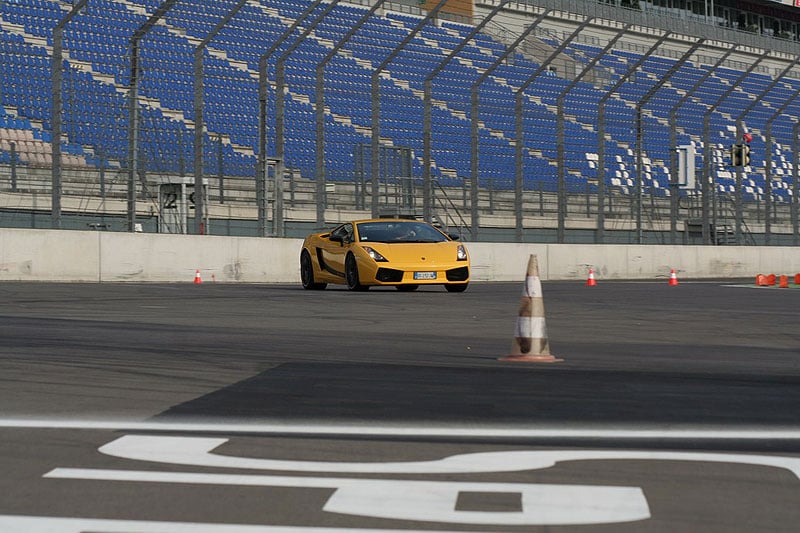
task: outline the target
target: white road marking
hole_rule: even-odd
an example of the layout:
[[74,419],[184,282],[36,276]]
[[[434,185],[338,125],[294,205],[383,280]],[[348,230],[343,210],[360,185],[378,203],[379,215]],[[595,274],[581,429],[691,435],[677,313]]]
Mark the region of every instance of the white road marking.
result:
[[[57,468],[45,474],[45,478],[214,485],[257,486],[334,489],[334,493],[323,507],[323,511],[369,517],[407,520],[486,525],[570,525],[626,522],[646,519],[650,517],[648,504],[640,488],[596,485],[572,485],[391,480],[220,474],[94,469]],[[497,493],[515,493],[521,495],[522,507],[520,511],[504,512],[460,511],[455,508],[460,492]]]
[[459,454],[435,460],[398,462],[331,462],[264,459],[214,454],[213,450],[229,440],[224,438],[182,437],[143,435],[126,435],[98,448],[103,454],[133,460],[206,467],[271,470],[302,472],[399,474],[432,474],[509,472],[544,469],[564,461],[637,459],[715,462],[769,466],[788,470],[800,479],[800,458],[744,454],[648,451],[604,451],[586,450],[508,451]]
[[650,439],[667,440],[756,441],[779,440],[800,441],[800,429],[789,427],[771,427],[755,428],[739,427],[728,429],[707,429],[685,426],[647,427],[637,426],[609,429],[576,426],[538,427],[502,427],[478,428],[466,426],[432,425],[416,426],[364,424],[360,425],[328,425],[305,422],[277,422],[235,423],[210,421],[202,422],[144,422],[133,420],[82,420],[1,418],[0,428],[104,430],[125,431],[196,432],[235,434],[287,435],[314,436],[342,436],[407,437],[465,439],[474,438],[497,439],[537,439],[560,438],[632,440]]
[[[408,533],[408,530],[373,529],[314,527],[252,525],[240,525],[212,523],[145,521],[51,517],[42,517],[7,515],[0,515],[0,530],[4,533],[84,533],[88,531],[101,531],[105,533],[351,533],[355,531],[367,531],[379,533]],[[448,533],[437,529],[436,533]],[[425,533],[421,529],[416,532]]]

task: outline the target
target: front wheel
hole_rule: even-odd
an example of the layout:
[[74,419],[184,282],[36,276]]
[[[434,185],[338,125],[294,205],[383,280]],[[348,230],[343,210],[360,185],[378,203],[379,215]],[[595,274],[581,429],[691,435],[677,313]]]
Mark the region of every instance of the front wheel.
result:
[[308,290],[321,290],[326,288],[327,284],[325,283],[315,283],[313,265],[309,253],[304,250],[301,255],[300,264],[302,287]]
[[362,285],[359,280],[359,276],[358,267],[354,255],[350,254],[346,257],[345,268],[345,275],[348,289],[354,291],[364,291],[369,289],[369,286]]
[[469,284],[466,283],[462,284],[446,284],[445,287],[448,292],[463,292],[467,289],[468,285]]

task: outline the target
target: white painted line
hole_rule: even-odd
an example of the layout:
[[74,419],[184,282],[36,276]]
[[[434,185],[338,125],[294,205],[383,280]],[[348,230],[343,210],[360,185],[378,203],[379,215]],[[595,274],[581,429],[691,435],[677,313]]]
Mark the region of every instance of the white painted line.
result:
[[180,437],[145,435],[126,435],[100,447],[99,451],[105,454],[131,460],[202,467],[289,471],[293,472],[395,474],[436,474],[514,472],[549,468],[560,462],[586,460],[667,460],[735,463],[768,466],[789,470],[800,479],[800,458],[777,456],[725,453],[672,452],[652,451],[597,451],[591,450],[517,451],[484,452],[453,455],[436,460],[396,462],[331,462],[265,459],[213,454],[213,450],[229,440],[224,438]]
[[[20,516],[16,515],[0,515],[0,530],[4,533],[84,533],[88,531],[110,533],[351,533],[359,531],[382,533],[408,533],[409,530],[374,529],[315,527],[278,526],[258,525],[241,525],[210,523],[146,521],[49,517]],[[436,533],[449,533],[437,529]],[[421,530],[415,531],[426,533]]]
[[689,426],[632,426],[620,428],[604,428],[578,426],[494,427],[477,427],[450,425],[420,425],[416,426],[363,424],[359,425],[340,425],[318,424],[311,422],[248,422],[234,423],[211,420],[204,422],[146,422],[127,420],[84,420],[0,418],[0,428],[101,430],[124,431],[191,432],[237,434],[245,433],[267,435],[273,434],[288,435],[390,437],[453,438],[539,439],[556,438],[632,440],[650,439],[673,440],[765,441],[770,440],[800,440],[800,429],[789,427],[739,427],[712,429],[702,429]]
[[[335,490],[322,509],[327,512],[377,518],[482,525],[564,525],[614,523],[643,520],[651,517],[647,501],[640,487],[628,487],[593,485],[575,485],[404,480],[398,479],[372,479],[191,473],[120,470],[57,468],[45,474],[45,478],[161,483],[331,489]],[[463,492],[492,493],[520,493],[522,507],[520,511],[503,512],[461,511],[456,509],[458,496]]]

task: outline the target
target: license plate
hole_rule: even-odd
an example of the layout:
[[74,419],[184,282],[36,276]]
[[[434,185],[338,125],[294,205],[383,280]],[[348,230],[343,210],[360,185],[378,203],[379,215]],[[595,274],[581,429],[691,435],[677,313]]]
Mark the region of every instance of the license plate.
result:
[[413,276],[415,280],[435,280],[436,278],[436,272],[415,272]]

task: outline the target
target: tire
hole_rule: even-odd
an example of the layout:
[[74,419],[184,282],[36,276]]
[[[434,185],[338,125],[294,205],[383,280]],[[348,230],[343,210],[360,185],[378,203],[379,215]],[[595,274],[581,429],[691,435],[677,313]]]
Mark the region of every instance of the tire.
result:
[[419,287],[419,285],[413,284],[409,284],[405,285],[399,285],[396,287],[398,291],[403,292],[411,292],[416,291]]
[[468,285],[469,284],[466,283],[462,284],[446,284],[445,287],[448,292],[463,292],[467,289]]
[[365,291],[369,289],[369,286],[361,285],[359,278],[358,268],[354,254],[348,254],[345,263],[345,276],[348,289],[352,291]]
[[300,262],[301,280],[303,288],[307,290],[321,290],[326,288],[327,284],[315,282],[313,266],[309,253],[305,250],[301,254]]

